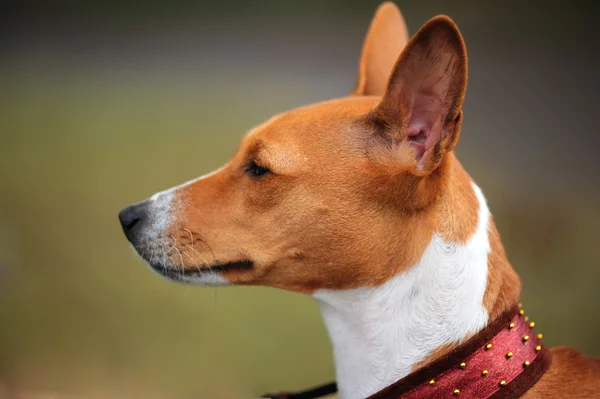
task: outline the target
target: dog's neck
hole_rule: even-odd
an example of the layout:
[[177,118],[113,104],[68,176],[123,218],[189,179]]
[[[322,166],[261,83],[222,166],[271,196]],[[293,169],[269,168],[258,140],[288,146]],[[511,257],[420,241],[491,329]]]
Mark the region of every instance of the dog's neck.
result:
[[478,202],[478,209],[473,210],[478,216],[476,231],[465,243],[450,242],[435,232],[419,262],[405,272],[392,278],[382,285],[374,288],[360,288],[342,291],[320,290],[315,293],[333,345],[340,397],[346,399],[367,397],[432,361],[484,328],[492,320],[518,300],[520,289],[518,278],[507,261],[481,190],[475,184],[470,183]]

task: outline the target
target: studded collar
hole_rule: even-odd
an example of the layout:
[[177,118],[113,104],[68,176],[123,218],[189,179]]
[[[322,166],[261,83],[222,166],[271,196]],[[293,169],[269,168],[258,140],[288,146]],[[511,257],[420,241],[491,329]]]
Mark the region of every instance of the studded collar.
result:
[[520,307],[516,307],[505,313],[483,330],[448,354],[369,397],[369,399],[436,399],[449,398],[484,399],[510,399],[520,397],[535,384],[548,368],[551,362],[551,354],[541,341],[543,335],[534,333],[535,323],[529,321]]
[[[547,370],[551,362],[551,352],[541,343],[542,335],[534,332],[535,323],[529,321],[520,305],[506,312],[480,332],[446,355],[427,366],[416,371],[369,397],[368,399],[508,399],[519,398],[533,386]],[[305,391],[293,393],[265,394],[262,398],[281,399],[313,399],[334,393],[338,390],[334,382]]]

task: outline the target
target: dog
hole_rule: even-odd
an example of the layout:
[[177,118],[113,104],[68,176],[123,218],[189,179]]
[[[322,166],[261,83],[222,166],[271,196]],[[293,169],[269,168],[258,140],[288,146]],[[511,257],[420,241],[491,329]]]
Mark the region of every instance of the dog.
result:
[[547,349],[518,304],[522,284],[508,261],[483,193],[459,163],[453,151],[459,139],[467,80],[467,53],[461,33],[451,19],[441,15],[430,20],[409,40],[404,18],[392,2],[379,6],[364,41],[356,84],[349,96],[306,106],[275,116],[247,133],[232,159],[218,170],[123,209],[118,216],[126,236],[140,256],[160,275],[177,282],[206,286],[235,285],[262,285],[310,295],[318,301],[333,347],[340,398],[528,398],[600,398],[600,361],[565,347]]

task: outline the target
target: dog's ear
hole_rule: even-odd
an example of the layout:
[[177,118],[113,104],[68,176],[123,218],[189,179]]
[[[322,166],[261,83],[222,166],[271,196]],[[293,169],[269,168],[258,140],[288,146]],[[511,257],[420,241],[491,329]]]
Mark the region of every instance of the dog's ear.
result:
[[390,75],[397,58],[408,41],[408,33],[405,21],[398,7],[393,2],[385,2],[378,7],[371,23],[364,42],[359,64],[359,70],[356,85],[352,93],[356,95],[383,95]]
[[373,113],[392,139],[396,142],[405,141],[412,147],[417,164],[415,173],[423,175],[436,169],[445,154],[454,148],[459,136],[462,117],[462,107],[467,81],[467,56],[464,41],[457,27],[451,19],[445,16],[438,16],[427,22],[409,42],[395,65],[382,101]]

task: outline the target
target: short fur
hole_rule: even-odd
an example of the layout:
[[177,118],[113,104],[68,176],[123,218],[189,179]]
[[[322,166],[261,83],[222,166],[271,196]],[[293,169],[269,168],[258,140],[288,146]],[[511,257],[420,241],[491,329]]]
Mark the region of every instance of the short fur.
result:
[[[155,196],[137,207],[144,207],[145,219],[121,218],[125,230],[136,249],[159,273],[179,281],[204,285],[232,284],[269,286],[309,294],[318,299],[333,342],[341,398],[365,397],[439,358],[518,303],[521,283],[508,261],[483,196],[452,152],[459,139],[467,80],[467,52],[459,30],[449,18],[441,15],[427,22],[409,42],[401,12],[390,2],[379,7],[364,43],[356,85],[350,96],[299,108],[277,116],[252,130],[243,140],[234,157],[219,171]],[[524,398],[598,397],[600,390],[600,362],[568,348],[556,348],[550,369]]]

